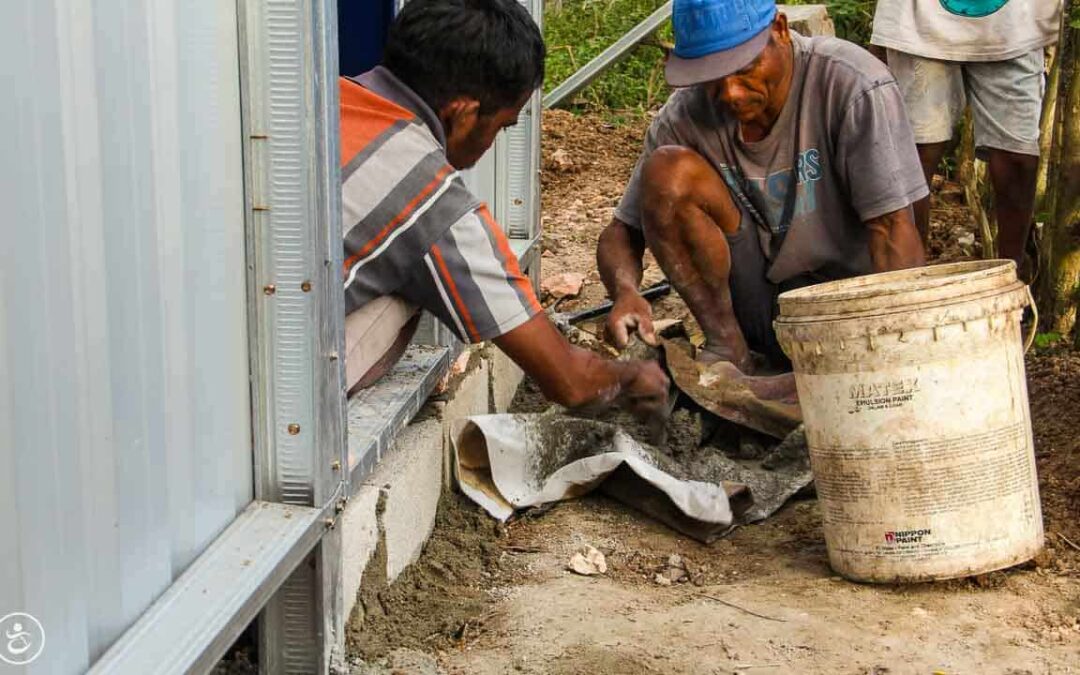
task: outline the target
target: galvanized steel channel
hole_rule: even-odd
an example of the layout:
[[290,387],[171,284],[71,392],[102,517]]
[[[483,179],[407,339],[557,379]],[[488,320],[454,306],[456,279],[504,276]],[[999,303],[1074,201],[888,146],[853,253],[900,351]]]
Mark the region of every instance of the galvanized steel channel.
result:
[[[244,24],[248,103],[246,124],[249,147],[250,201],[255,267],[252,294],[258,332],[254,366],[257,424],[264,442],[258,446],[256,492],[263,499],[336,510],[344,506],[347,484],[344,435],[343,328],[344,301],[340,278],[342,259],[338,155],[338,105],[335,3],[331,0],[310,3],[299,0],[246,1]],[[260,666],[267,674],[325,672],[343,638],[339,534],[332,529],[315,553],[297,567],[265,609],[260,626]]]

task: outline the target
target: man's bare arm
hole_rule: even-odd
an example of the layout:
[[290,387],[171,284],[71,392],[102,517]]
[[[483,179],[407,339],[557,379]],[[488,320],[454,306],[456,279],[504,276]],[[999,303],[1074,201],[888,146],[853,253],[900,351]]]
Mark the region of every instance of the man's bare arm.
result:
[[636,330],[647,344],[656,344],[656,337],[653,329],[650,305],[640,294],[639,289],[643,272],[642,260],[646,246],[642,233],[614,217],[611,222],[600,234],[597,247],[597,263],[600,276],[614,305],[607,321],[608,331],[617,346],[621,348],[626,346],[631,331]]
[[493,340],[497,347],[503,351],[536,382],[546,397],[569,408],[598,408],[610,405],[618,405],[641,417],[649,417],[663,412],[669,385],[668,379],[656,361],[616,361],[605,359],[590,351],[573,346],[560,334],[545,314],[538,314],[524,324]]
[[866,226],[870,232],[869,249],[874,272],[883,272],[921,266],[925,264],[925,255],[921,238],[915,225],[912,207],[910,205],[896,211],[865,221]]
[[600,234],[597,247],[597,261],[599,274],[612,300],[616,300],[623,292],[638,293],[643,271],[642,260],[646,246],[642,232],[628,226],[614,217],[611,222]]

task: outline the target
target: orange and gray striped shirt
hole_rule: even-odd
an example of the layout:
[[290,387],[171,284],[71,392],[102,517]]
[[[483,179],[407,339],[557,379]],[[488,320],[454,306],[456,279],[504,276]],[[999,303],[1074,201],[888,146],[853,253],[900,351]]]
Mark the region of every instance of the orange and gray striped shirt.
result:
[[340,120],[344,245],[345,249],[344,282],[347,314],[379,296],[396,295],[433,313],[463,340],[477,342],[503,335],[543,311],[528,280],[523,274],[505,236],[486,207],[469,192],[458,172],[447,162],[442,125],[424,101],[386,69],[381,66],[357,78],[340,78]]

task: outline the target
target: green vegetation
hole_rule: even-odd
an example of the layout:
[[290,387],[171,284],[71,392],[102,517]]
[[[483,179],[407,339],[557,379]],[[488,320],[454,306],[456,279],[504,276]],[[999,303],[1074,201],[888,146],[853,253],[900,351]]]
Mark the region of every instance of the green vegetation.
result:
[[788,0],[787,4],[799,5],[816,4],[825,4],[834,23],[837,36],[864,46],[868,45],[872,31],[872,24],[876,0]]
[[[547,93],[663,4],[664,0],[547,0],[544,18],[544,32],[548,50],[547,68],[544,89]],[[634,49],[624,60],[610,68],[596,81],[572,100],[570,107],[643,112],[663,102],[669,93],[663,76],[662,53],[660,46],[643,44]],[[669,21],[660,31],[661,39],[672,40]]]
[[[664,0],[545,0],[544,32],[549,54],[544,89],[547,93],[663,4]],[[654,38],[638,46],[621,62],[613,66],[589,87],[572,99],[567,107],[574,109],[593,109],[642,113],[659,105],[667,98],[669,91],[664,81],[661,48]],[[837,35],[864,45],[869,42],[875,0],[824,0],[836,26]],[[659,30],[658,40],[669,43],[673,42],[669,21]],[[789,0],[789,4],[815,4],[815,0]]]
[[1035,336],[1034,343],[1035,350],[1046,350],[1057,345],[1061,342],[1062,338],[1061,334],[1054,332],[1046,332],[1044,333],[1039,333]]

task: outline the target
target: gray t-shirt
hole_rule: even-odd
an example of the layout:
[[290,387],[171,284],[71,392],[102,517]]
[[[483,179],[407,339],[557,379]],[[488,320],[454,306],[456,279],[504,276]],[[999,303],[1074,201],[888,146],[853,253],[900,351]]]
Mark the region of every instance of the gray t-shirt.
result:
[[[699,85],[674,92],[647,132],[643,152],[614,216],[632,227],[641,228],[640,187],[642,165],[653,150],[664,145],[684,146],[701,154],[731,187],[741,171],[751,202],[768,222],[770,232],[757,225],[747,210],[735,199],[743,213],[741,228],[752,227],[758,231],[764,253],[772,260],[766,277],[778,284],[803,274],[817,280],[844,278],[872,272],[865,221],[900,209],[928,194],[911,129],[896,82],[884,64],[852,43],[829,37],[806,38],[793,32],[795,71],[789,96],[773,128],[764,139],[751,143],[742,141],[738,120],[727,114]],[[798,137],[797,195],[789,228],[781,224]],[[779,247],[774,256],[769,252],[774,236]]]

